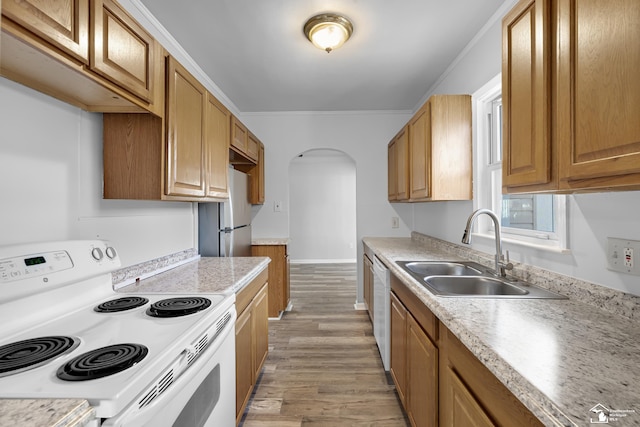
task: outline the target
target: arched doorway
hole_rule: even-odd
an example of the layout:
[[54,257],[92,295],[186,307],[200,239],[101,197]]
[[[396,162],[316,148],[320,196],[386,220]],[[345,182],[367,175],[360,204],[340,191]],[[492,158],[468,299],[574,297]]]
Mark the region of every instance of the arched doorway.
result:
[[289,225],[290,237],[289,254],[293,262],[355,262],[357,257],[356,240],[356,168],[355,161],[343,151],[328,149],[312,149],[298,155],[289,164],[289,205],[290,212]]

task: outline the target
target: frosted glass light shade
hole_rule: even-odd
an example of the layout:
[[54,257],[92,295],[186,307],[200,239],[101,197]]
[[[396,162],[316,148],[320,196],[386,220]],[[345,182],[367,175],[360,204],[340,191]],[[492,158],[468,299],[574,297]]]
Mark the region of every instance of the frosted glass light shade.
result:
[[306,36],[315,46],[328,52],[338,48],[344,44],[350,37],[353,31],[353,27],[351,23],[347,18],[334,14],[320,14],[309,19],[304,26],[304,32]]

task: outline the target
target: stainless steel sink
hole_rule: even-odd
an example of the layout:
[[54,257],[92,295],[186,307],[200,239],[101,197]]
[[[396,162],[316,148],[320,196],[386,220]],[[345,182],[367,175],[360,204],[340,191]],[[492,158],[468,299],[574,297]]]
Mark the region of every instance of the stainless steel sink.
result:
[[519,296],[527,295],[529,291],[496,278],[477,276],[432,276],[425,278],[426,285],[435,290],[439,295],[454,296],[464,295],[473,296],[504,296],[508,295]]
[[479,264],[472,262],[444,261],[397,261],[398,265],[406,271],[428,290],[438,296],[449,297],[500,298],[566,299],[566,297],[509,277],[497,277],[493,275],[491,270]]
[[401,262],[399,264],[412,273],[423,276],[432,276],[451,275],[458,276],[479,275],[483,274],[483,270],[487,270],[482,265],[471,262],[449,262],[429,261]]

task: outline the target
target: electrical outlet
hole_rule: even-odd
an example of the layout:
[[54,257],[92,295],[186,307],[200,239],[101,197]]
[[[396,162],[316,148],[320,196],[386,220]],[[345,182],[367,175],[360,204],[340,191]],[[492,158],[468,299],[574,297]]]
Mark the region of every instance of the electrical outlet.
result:
[[636,275],[640,275],[640,262],[637,258],[640,253],[640,241],[626,239],[614,238],[609,237],[608,240],[607,259],[608,269],[612,270]]
[[629,268],[633,268],[633,248],[628,247],[624,247],[624,258],[623,262],[624,266]]
[[399,218],[397,217],[392,217],[391,220],[391,224],[392,228],[399,228]]

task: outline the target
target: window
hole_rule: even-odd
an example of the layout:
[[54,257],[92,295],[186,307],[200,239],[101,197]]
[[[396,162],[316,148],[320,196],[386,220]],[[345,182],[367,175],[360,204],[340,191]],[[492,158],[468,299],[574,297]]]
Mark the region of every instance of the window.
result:
[[[475,191],[477,208],[488,208],[494,211],[501,221],[503,239],[518,243],[546,247],[558,250],[566,249],[566,196],[545,194],[522,194],[502,195],[502,111],[501,80],[498,76],[473,95],[476,112],[476,181],[478,186]],[[477,233],[494,236],[493,225],[491,221],[480,222]]]

